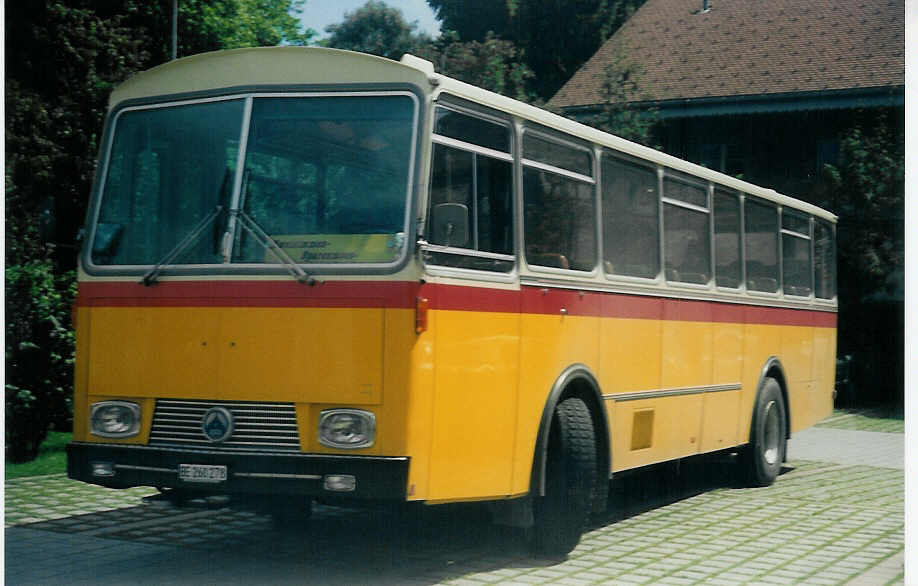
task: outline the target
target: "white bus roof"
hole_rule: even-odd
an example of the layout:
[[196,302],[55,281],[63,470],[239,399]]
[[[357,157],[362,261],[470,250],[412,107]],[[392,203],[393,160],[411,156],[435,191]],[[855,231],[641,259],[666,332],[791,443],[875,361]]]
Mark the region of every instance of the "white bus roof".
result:
[[437,92],[447,93],[525,119],[598,145],[603,146],[676,170],[707,180],[717,184],[803,211],[833,222],[837,221],[837,216],[823,209],[808,203],[747,182],[621,138],[525,103],[434,72],[432,63],[411,55],[405,55],[401,62],[424,72],[437,82]]
[[179,94],[190,94],[237,87],[314,85],[382,82],[414,84],[435,98],[441,93],[447,93],[629,155],[676,170],[834,222],[837,216],[814,205],[700,166],[618,137],[508,97],[474,86],[435,72],[432,62],[407,54],[399,62],[358,52],[313,47],[272,47],[229,50],[196,55],[176,60],[137,74],[116,88],[109,99],[110,108],[124,101]]

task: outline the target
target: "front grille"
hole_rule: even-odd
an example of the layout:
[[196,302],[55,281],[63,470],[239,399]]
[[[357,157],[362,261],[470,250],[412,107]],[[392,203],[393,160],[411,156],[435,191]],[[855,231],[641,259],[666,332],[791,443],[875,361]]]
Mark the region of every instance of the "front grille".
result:
[[[158,399],[155,407],[149,445],[176,446],[197,446],[215,449],[230,449],[299,451],[300,445],[295,410],[293,403],[246,402]],[[212,407],[222,407],[233,413],[234,427],[232,436],[219,444],[213,443],[204,436],[201,426],[203,414]]]

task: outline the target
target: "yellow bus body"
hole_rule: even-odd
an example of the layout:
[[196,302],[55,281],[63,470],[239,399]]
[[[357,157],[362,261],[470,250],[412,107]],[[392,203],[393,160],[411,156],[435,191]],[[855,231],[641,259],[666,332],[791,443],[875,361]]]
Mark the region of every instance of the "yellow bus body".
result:
[[[403,308],[105,306],[104,298],[78,308],[74,441],[147,444],[155,398],[295,402],[302,452],[400,456],[411,458],[407,499],[435,502],[505,498],[528,494],[538,426],[549,390],[564,368],[580,363],[596,374],[603,391],[610,430],[612,472],[746,444],[753,402],[764,364],[773,356],[780,356],[787,378],[791,432],[806,428],[831,413],[835,333],[832,325],[786,325],[582,315],[574,304],[565,314],[431,309],[427,332],[414,333],[415,309]],[[378,437],[372,448],[339,450],[319,445],[315,431],[321,410],[355,405],[370,409],[377,415]],[[124,440],[89,435],[87,405],[110,398],[139,400],[144,419],[139,436]],[[550,301],[553,295],[588,304],[611,294],[544,289],[533,293]],[[657,390],[702,389],[733,385],[736,389],[692,392],[645,399],[633,395]],[[673,300],[649,301],[661,307]]]

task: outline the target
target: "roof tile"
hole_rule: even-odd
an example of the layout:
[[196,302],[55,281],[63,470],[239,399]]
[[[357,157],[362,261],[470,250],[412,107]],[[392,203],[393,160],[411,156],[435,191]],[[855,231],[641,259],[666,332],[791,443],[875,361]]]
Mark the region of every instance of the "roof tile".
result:
[[630,99],[659,101],[714,96],[755,95],[904,85],[904,0],[875,3],[858,0],[809,0],[801,5],[800,0],[715,0],[711,10],[701,14],[701,0],[649,0],[619,29],[549,102],[554,107],[586,106],[605,102],[602,91],[606,68],[615,61],[614,56],[624,50],[636,68],[632,75],[639,89]]

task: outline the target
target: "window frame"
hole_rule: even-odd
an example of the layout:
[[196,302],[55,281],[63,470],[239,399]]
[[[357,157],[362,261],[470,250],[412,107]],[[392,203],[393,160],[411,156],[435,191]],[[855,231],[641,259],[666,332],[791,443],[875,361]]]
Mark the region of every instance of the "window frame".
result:
[[[118,104],[107,113],[100,152],[100,171],[95,174],[91,199],[84,226],[85,245],[81,247],[80,265],[89,275],[144,275],[156,264],[100,265],[93,262],[92,251],[101,213],[104,188],[110,168],[114,138],[119,119],[125,112],[155,110],[223,101],[242,100],[244,104],[243,114],[240,120],[240,134],[237,162],[245,160],[254,99],[326,98],[345,97],[385,97],[404,96],[411,100],[413,109],[409,143],[410,154],[406,169],[405,211],[402,225],[404,229],[405,245],[400,255],[390,262],[370,263],[295,263],[312,274],[391,274],[400,270],[410,261],[414,247],[410,243],[416,239],[416,199],[414,195],[419,183],[419,156],[424,135],[422,125],[426,112],[423,94],[416,86],[404,83],[380,84],[350,84],[342,86],[312,85],[294,85],[281,91],[273,87],[220,88],[216,90],[190,94],[182,94],[127,100]],[[178,276],[201,275],[283,275],[290,271],[284,263],[230,263],[187,264],[167,263],[163,268],[163,273]],[[244,169],[237,166],[231,194],[231,207],[238,206]],[[235,240],[238,227],[233,227]]]
[[[796,209],[789,207],[781,206],[779,210],[780,224],[779,233],[781,261],[781,291],[783,295],[803,299],[807,299],[812,298],[815,294],[815,271],[813,233],[813,219],[811,215]],[[798,295],[794,293],[789,293],[786,291],[787,283],[786,283],[784,266],[785,262],[784,251],[784,237],[787,236],[809,241],[808,251],[809,255],[809,293],[806,295]],[[796,216],[806,222],[808,233],[807,235],[785,227],[784,218],[785,214]]]
[[[597,202],[599,206],[598,224],[600,236],[599,263],[603,276],[610,281],[650,285],[651,284],[658,285],[665,282],[663,267],[662,212],[662,206],[660,176],[660,167],[653,163],[607,147],[600,147],[597,166],[598,172],[597,185],[598,193]],[[602,187],[603,177],[603,165],[607,156],[617,162],[645,169],[653,175],[656,192],[654,196],[656,204],[656,235],[657,249],[656,253],[657,272],[654,277],[647,277],[610,273],[605,270],[605,257],[604,250],[605,242],[603,210],[604,191]]]
[[[818,304],[833,305],[837,305],[838,299],[838,263],[837,224],[824,218],[814,216],[811,219],[811,226],[813,237],[811,241],[813,256],[813,301]],[[817,223],[821,223],[829,232],[831,238],[830,242],[831,248],[831,258],[834,262],[829,266],[831,278],[832,290],[832,296],[827,298],[818,296],[816,292],[816,227]]]
[[[595,149],[591,143],[581,142],[575,137],[550,130],[528,121],[522,121],[518,138],[519,160],[518,189],[520,202],[518,214],[519,234],[519,252],[521,265],[531,272],[562,276],[595,277],[599,274],[601,262],[601,233],[599,217],[601,211],[600,204],[598,163]],[[592,225],[594,246],[593,265],[589,271],[574,269],[566,269],[529,263],[526,252],[525,197],[523,175],[527,168],[558,175],[566,179],[590,185],[593,201],[594,220]],[[590,159],[592,176],[588,176],[569,170],[524,158],[523,143],[527,134],[531,134],[541,140],[551,142],[561,146],[586,152]]]
[[[659,177],[660,223],[660,256],[661,278],[666,285],[675,287],[709,291],[714,289],[715,273],[713,243],[713,231],[712,188],[711,183],[689,174],[665,167],[660,167]],[[666,274],[666,247],[665,204],[707,215],[707,229],[705,233],[708,243],[708,261],[710,272],[706,283],[696,283],[673,280],[669,279]],[[702,189],[705,193],[706,207],[701,206],[675,198],[666,197],[665,184],[667,179],[693,187]]]
[[[782,266],[781,229],[780,206],[777,202],[748,194],[744,194],[743,213],[743,289],[746,294],[753,296],[759,296],[767,298],[783,298]],[[776,288],[774,292],[752,289],[748,288],[748,275],[747,264],[749,260],[747,237],[749,233],[747,226],[747,213],[749,203],[771,209],[775,214],[775,224],[777,228],[773,233],[776,240],[775,252],[776,256]]]
[[[426,271],[433,275],[466,276],[485,281],[510,282],[515,280],[519,273],[519,261],[520,239],[517,228],[519,215],[517,166],[518,162],[517,128],[512,119],[473,105],[466,105],[463,100],[445,94],[431,104],[429,167],[425,184],[426,192],[423,197],[424,219],[422,230],[425,240],[419,241],[421,251],[512,262],[510,271],[490,271],[482,269],[452,266],[430,262],[422,257],[421,261]],[[434,244],[426,240],[431,229],[431,202],[430,189],[433,170],[434,150],[437,144],[473,154],[473,168],[472,189],[474,194],[472,215],[475,221],[473,242],[477,243],[477,171],[475,167],[477,154],[511,163],[511,221],[510,232],[512,240],[510,254],[495,253],[473,249]],[[509,153],[470,143],[435,133],[436,108],[441,108],[505,127],[509,132]]]

